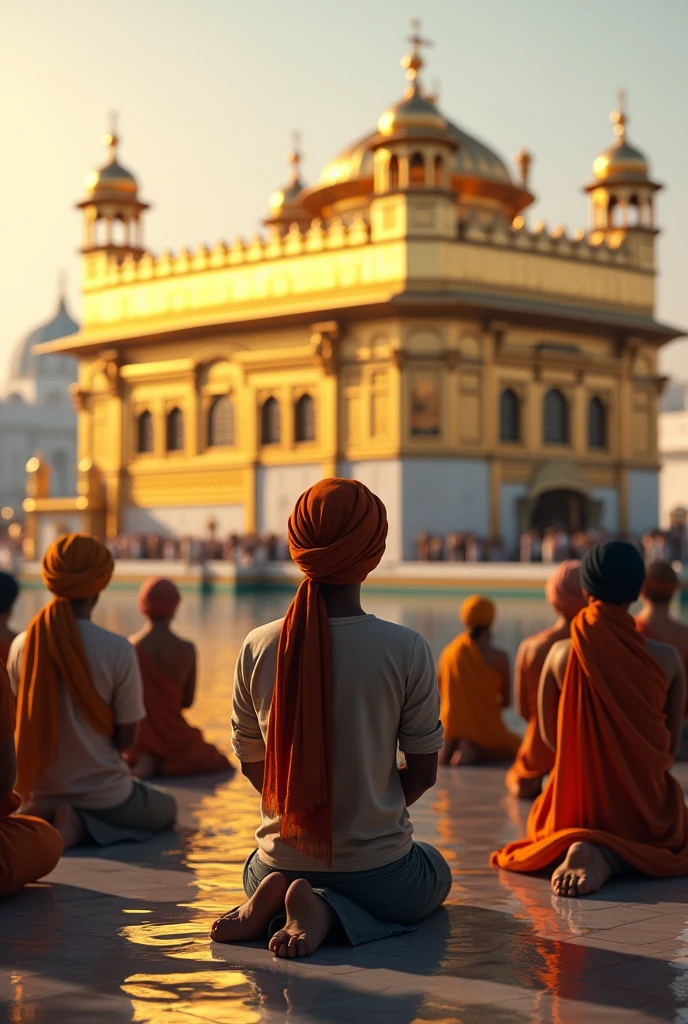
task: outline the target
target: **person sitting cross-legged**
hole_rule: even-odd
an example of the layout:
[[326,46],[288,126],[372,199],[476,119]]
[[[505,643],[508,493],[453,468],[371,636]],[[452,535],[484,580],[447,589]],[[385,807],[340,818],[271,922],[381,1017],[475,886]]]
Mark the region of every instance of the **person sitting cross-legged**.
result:
[[577,897],[597,892],[612,875],[635,871],[658,877],[688,876],[688,813],[680,784],[669,772],[681,735],[686,688],[682,663],[674,647],[642,638],[628,610],[640,593],[646,571],[640,554],[629,542],[611,541],[594,546],[582,559],[581,582],[590,602],[571,623],[571,639],[558,642],[549,653],[540,682],[539,709],[543,740],[556,751],[555,762],[544,791],[534,804],[527,824],[527,838],[513,842],[491,855],[491,865],[513,871],[530,873],[552,867],[551,885],[556,896]]
[[440,758],[441,764],[454,766],[513,758],[520,745],[520,737],[506,728],[501,712],[511,704],[510,666],[507,654],[492,644],[491,628],[495,617],[495,604],[488,598],[475,595],[466,599],[461,608],[461,620],[465,628],[442,652],[438,664],[438,673],[441,698],[441,720],[444,728],[445,742]]
[[42,579],[53,598],[12,643],[8,664],[10,679],[17,697],[16,749],[18,770],[16,787],[22,798],[24,810],[54,823],[67,849],[89,838],[102,846],[124,840],[144,840],[176,823],[176,802],[170,794],[133,779],[121,752],[132,745],[145,710],[136,653],[127,640],[96,625],[90,620],[100,592],[108,585],[115,565],[107,547],[92,535],[76,533],[59,537],[46,552],[42,564]]
[[156,776],[181,776],[226,771],[229,766],[228,758],[202,736],[201,731],[187,723],[182,711],[192,706],[195,695],[197,658],[194,644],[178,636],[170,627],[181,598],[179,590],[172,580],[164,578],[150,578],[143,583],[138,596],[139,609],[149,622],[129,640],[136,650],[142,677],[146,717],[141,723],[136,742],[126,753],[133,774],[140,778]]
[[[438,752],[442,742],[436,674],[429,646],[418,633],[363,612],[359,585],[378,564],[385,550],[387,521],[384,504],[359,481],[332,478],[317,483],[299,498],[288,524],[290,554],[306,577],[283,619],[253,630],[244,641],[236,667],[232,721],[234,748],[246,776],[262,796],[262,821],[256,833],[258,848],[248,859],[243,874],[248,901],[215,921],[210,936],[218,942],[235,943],[267,936],[270,922],[281,914],[284,920],[269,936],[269,949],[279,957],[309,956],[337,926],[353,944],[399,934],[429,915],[446,899],[452,883],[449,867],[439,852],[427,843],[414,842],[408,810],[436,781]],[[405,756],[405,765],[397,766],[397,745]]]

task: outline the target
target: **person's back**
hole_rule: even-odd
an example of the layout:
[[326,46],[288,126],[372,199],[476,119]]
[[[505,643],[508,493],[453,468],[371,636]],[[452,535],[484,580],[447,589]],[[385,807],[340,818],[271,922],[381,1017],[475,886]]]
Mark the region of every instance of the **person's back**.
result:
[[497,760],[513,757],[521,739],[505,727],[501,711],[511,703],[509,657],[492,644],[490,630],[495,614],[494,604],[487,598],[472,596],[462,604],[461,619],[466,629],[443,650],[438,663],[438,673],[441,698],[441,719],[446,739],[439,763],[453,765],[470,764],[478,760]]
[[[398,774],[390,770],[396,760],[397,742],[404,753],[434,753],[442,742],[434,663],[426,641],[411,629],[366,614],[329,619],[332,641],[333,796],[333,832],[332,869],[344,871],[367,870],[404,856],[411,846],[412,828]],[[241,761],[263,754],[274,685],[278,643],[283,619],[254,629],[247,637],[238,660],[235,687],[234,748]],[[261,859],[271,865],[294,870],[316,867],[312,857],[305,856],[279,838],[279,821],[265,821],[257,833]],[[252,718],[241,716],[241,708],[250,702],[259,720],[261,736],[254,741],[246,734]]]
[[[642,610],[636,617],[636,625],[639,631],[649,639],[670,645],[676,648],[687,671],[688,669],[688,625],[674,619],[670,613],[670,604],[680,585],[678,575],[669,562],[654,562],[648,566],[645,579],[641,593],[644,603]],[[688,703],[685,714],[688,715]]]
[[141,724],[136,742],[126,753],[133,774],[142,779],[158,775],[177,776],[210,773],[226,770],[229,766],[228,759],[212,744],[205,741],[200,731],[187,723],[182,712],[192,706],[195,697],[197,666],[196,650],[194,644],[179,637],[171,630],[171,623],[181,599],[180,592],[172,580],[154,577],[143,582],[138,597],[138,607],[148,621],[130,640],[137,654],[142,676],[146,717]]
[[581,567],[581,583],[591,602],[572,624],[571,639],[559,642],[551,649],[540,681],[539,714],[543,739],[556,753],[554,768],[529,817],[527,839],[517,841],[492,854],[492,865],[516,871],[537,871],[562,862],[552,873],[552,889],[559,896],[581,896],[597,891],[612,874],[628,873],[629,868],[659,877],[688,875],[688,815],[680,785],[669,771],[680,738],[685,692],[683,669],[675,648],[641,638],[628,611],[640,592],[645,572],[641,556],[627,543],[616,541],[598,545],[586,554]]

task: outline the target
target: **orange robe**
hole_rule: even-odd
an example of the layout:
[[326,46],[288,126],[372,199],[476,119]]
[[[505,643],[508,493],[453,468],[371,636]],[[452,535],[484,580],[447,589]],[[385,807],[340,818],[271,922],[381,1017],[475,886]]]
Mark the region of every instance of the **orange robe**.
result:
[[527,709],[527,728],[513,764],[507,772],[507,782],[515,783],[519,781],[540,779],[551,772],[555,759],[555,753],[545,744],[540,732],[538,716],[538,692],[540,676],[547,656],[553,645],[560,640],[569,638],[570,632],[568,626],[552,626],[531,638],[519,648],[516,663],[516,672],[520,679],[520,688],[525,697]]
[[[635,620],[637,630],[640,634],[648,639],[655,640],[660,639],[655,637],[648,621],[638,616]],[[688,681],[688,656],[683,656],[683,652],[677,647],[679,654],[681,654],[687,681]],[[684,717],[688,718],[688,690],[687,688],[686,703],[684,711]],[[662,642],[671,643],[670,639]]]
[[549,866],[561,858],[572,843],[583,840],[611,850],[636,869],[653,876],[688,876],[688,813],[680,784],[668,771],[672,763],[671,738],[666,718],[667,683],[655,659],[651,656],[630,615],[618,607],[594,601],[573,621],[571,632],[572,648],[560,696],[555,765],[544,791],[535,802],[529,816],[526,839],[513,842],[491,855],[490,864],[513,871],[534,872]]
[[441,706],[440,714],[446,740],[465,740],[479,748],[483,754],[497,760],[514,756],[520,744],[520,737],[507,729],[501,716],[503,683],[502,676],[487,664],[478,646],[466,631],[455,638],[442,652],[438,665]]
[[153,660],[137,647],[137,653],[143,681],[144,699],[147,716],[141,723],[136,744],[127,752],[127,760],[133,765],[142,754],[148,754],[162,764],[162,774],[166,776],[179,776],[218,772],[226,769],[229,765],[228,759],[212,744],[205,741],[200,730],[189,725],[182,714],[183,687],[165,674]]
[[[38,818],[14,814],[22,801],[17,794],[10,791],[0,795],[0,897],[11,895],[28,882],[35,881],[52,871],[61,856],[63,845],[60,835],[51,825]],[[0,668],[0,742],[6,742],[12,738],[14,730],[15,703],[4,663]]]

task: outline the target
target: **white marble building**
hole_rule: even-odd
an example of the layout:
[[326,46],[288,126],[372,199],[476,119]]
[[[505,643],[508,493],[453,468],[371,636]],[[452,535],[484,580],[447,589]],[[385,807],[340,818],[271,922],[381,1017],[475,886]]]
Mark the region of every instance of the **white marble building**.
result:
[[42,452],[51,468],[51,494],[58,497],[73,494],[75,489],[76,453],[76,418],[69,389],[76,380],[76,360],[58,355],[36,355],[33,350],[36,345],[76,333],[80,327],[68,312],[64,295],[60,295],[56,311],[49,320],[32,330],[18,342],[12,354],[0,404],[0,508],[9,507],[19,516],[26,489],[26,462],[37,452]]
[[661,462],[659,503],[660,507],[660,524],[663,529],[669,526],[671,514],[678,508],[688,509],[688,385],[681,382],[673,382],[666,392],[663,401],[663,411],[659,414],[658,431],[658,445]]

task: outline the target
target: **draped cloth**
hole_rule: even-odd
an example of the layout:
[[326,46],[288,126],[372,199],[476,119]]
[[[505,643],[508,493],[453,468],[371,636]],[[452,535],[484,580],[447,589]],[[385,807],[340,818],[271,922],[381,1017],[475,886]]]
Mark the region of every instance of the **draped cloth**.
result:
[[527,837],[491,854],[491,865],[515,871],[530,872],[545,868],[561,858],[573,842],[586,841],[609,849],[635,868],[652,876],[680,876],[688,874],[688,814],[680,785],[668,770],[672,763],[671,738],[666,719],[667,682],[637,631],[632,617],[619,607],[595,600],[576,617],[571,628],[571,650],[560,697],[555,765],[543,792],[534,804],[528,820]]
[[349,585],[362,582],[381,560],[386,545],[387,519],[384,504],[359,481],[334,478],[319,481],[300,496],[287,524],[290,555],[306,577],[285,615],[278,644],[276,677],[269,718],[263,789],[264,812],[280,819],[280,838],[299,851],[331,865],[333,820],[333,733],[331,688],[332,646],[328,616],[320,584]]
[[60,537],[48,549],[42,562],[42,578],[46,587],[55,597],[32,618],[27,630],[18,692],[15,740],[17,751],[17,788],[24,800],[28,800],[37,777],[59,758],[59,686],[66,686],[76,706],[93,729],[106,736],[112,735],[114,727],[113,713],[94,689],[89,665],[71,602],[96,596],[109,582],[114,569],[113,558],[106,546],[92,535],[77,533]]
[[503,681],[501,674],[487,663],[478,645],[465,631],[453,640],[442,652],[438,665],[438,675],[441,702],[440,715],[446,740],[465,740],[480,748],[482,753],[495,759],[514,757],[521,738],[508,730],[502,719],[502,703]]
[[[38,818],[13,814],[21,804],[21,797],[11,790],[0,794],[0,898],[12,894],[28,882],[37,880],[54,868],[62,852],[63,845],[60,835],[52,826]],[[12,740],[14,728],[15,704],[8,676],[4,664],[0,666],[0,745]]]
[[142,754],[149,754],[162,765],[162,774],[166,776],[180,776],[219,772],[227,769],[229,765],[228,759],[215,746],[204,739],[200,730],[190,725],[185,719],[182,712],[184,689],[183,685],[170,678],[151,657],[135,644],[143,683],[146,717],[141,723],[135,745],[127,753],[127,760],[133,765]]

